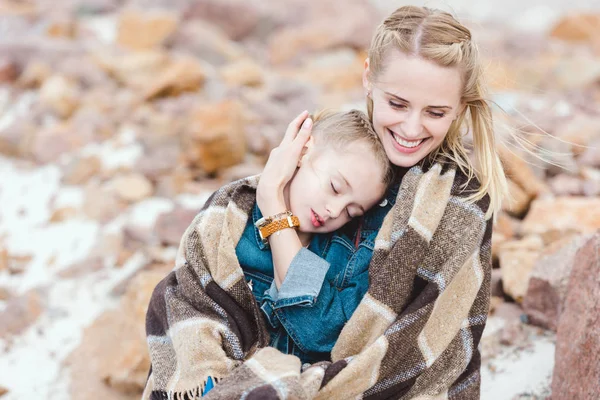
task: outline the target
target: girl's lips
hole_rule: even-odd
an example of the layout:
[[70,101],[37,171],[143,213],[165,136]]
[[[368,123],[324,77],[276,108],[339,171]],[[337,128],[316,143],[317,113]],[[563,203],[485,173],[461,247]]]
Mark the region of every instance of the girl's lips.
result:
[[320,218],[311,208],[311,223],[312,223],[314,227],[318,228],[322,226],[323,226],[323,224],[320,220]]
[[398,143],[394,137],[394,134],[390,129],[386,128],[386,129],[390,135],[393,144],[396,150],[403,153],[407,154],[411,154],[417,152],[423,145],[423,144],[429,140],[429,138],[426,138],[422,140],[420,144],[414,147],[406,147]]

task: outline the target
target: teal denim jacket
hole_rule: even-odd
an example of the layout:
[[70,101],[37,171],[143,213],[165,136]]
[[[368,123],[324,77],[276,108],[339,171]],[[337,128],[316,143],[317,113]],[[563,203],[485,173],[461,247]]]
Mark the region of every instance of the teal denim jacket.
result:
[[270,345],[285,353],[297,355],[305,364],[330,359],[330,354],[345,323],[349,320],[368,289],[368,268],[372,255],[376,236],[385,216],[395,202],[399,185],[395,184],[388,190],[382,202],[367,212],[360,221],[355,220],[334,233],[313,236],[308,248],[301,249],[293,259],[281,287],[277,290],[274,281],[272,258],[270,248],[262,243],[254,224],[262,216],[256,204],[236,249],[238,259],[254,295],[265,316],[271,339]]

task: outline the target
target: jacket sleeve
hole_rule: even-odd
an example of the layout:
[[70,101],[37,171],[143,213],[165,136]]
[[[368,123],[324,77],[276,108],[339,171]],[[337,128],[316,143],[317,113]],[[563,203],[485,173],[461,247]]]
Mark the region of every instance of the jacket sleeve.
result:
[[[282,325],[298,347],[304,352],[330,353],[343,327],[350,318],[368,289],[368,262],[357,266],[357,271],[342,290],[325,278],[325,271],[319,270],[320,274],[318,279],[319,287],[315,294],[315,280],[316,272],[307,270],[318,264],[329,267],[329,263],[307,250],[301,249],[312,256],[307,257],[300,255],[292,263],[283,283],[278,291],[273,283],[262,304],[262,308],[271,324],[275,326]],[[310,327],[306,325],[310,320]]]

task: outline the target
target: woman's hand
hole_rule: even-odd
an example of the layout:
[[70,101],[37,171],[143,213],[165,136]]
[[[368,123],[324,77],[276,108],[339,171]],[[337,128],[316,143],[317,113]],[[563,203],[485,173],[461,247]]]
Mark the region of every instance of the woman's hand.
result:
[[302,156],[304,147],[310,137],[312,125],[312,120],[308,116],[308,112],[304,111],[299,115],[289,124],[284,137],[280,145],[271,151],[267,162],[261,176],[257,189],[257,204],[263,215],[268,216],[276,214],[285,211],[287,207],[284,198],[284,189],[293,176],[298,166],[298,164]]

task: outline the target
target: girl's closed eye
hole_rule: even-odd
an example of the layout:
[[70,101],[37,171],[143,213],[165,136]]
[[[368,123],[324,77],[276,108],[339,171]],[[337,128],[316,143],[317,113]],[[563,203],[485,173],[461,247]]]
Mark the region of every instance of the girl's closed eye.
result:
[[330,180],[330,184],[332,189],[335,194],[339,194],[338,190],[335,187],[332,180],[331,182]]

